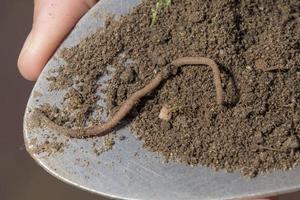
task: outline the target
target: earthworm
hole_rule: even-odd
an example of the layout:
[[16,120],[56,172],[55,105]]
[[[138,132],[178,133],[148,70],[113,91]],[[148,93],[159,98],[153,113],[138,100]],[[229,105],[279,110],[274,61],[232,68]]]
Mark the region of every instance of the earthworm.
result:
[[[140,99],[155,89],[160,85],[162,81],[168,78],[171,74],[169,67],[165,67],[162,71],[155,76],[150,82],[141,89],[132,94],[120,107],[118,111],[108,121],[103,124],[97,125],[92,127],[84,128],[72,129],[63,127],[58,125],[52,121],[46,116],[40,110],[36,109],[34,111],[37,117],[45,123],[46,125],[64,135],[75,138],[79,138],[97,136],[102,136],[115,127],[130,111],[138,102]],[[210,66],[213,72],[214,76],[214,82],[216,89],[217,104],[222,105],[224,101],[223,88],[222,90],[220,72],[217,64],[211,59],[203,57],[184,57],[173,61],[171,64],[176,67],[179,67],[187,65],[206,65]]]
[[222,87],[220,71],[218,66],[215,61],[209,58],[205,57],[184,57],[173,61],[171,64],[175,66],[180,67],[186,65],[206,65],[210,66],[213,72],[214,78],[214,82],[216,90],[216,94],[217,102],[220,106],[221,105],[224,103],[224,93]]
[[135,105],[139,100],[147,94],[152,91],[159,86],[162,80],[164,79],[161,73],[160,73],[143,88],[132,94],[123,104],[113,117],[105,123],[100,125],[93,126],[93,127],[73,129],[63,127],[58,125],[52,121],[40,111],[36,108],[34,111],[37,117],[44,122],[53,129],[64,135],[75,138],[79,138],[105,135],[108,131],[115,127],[129,112]]

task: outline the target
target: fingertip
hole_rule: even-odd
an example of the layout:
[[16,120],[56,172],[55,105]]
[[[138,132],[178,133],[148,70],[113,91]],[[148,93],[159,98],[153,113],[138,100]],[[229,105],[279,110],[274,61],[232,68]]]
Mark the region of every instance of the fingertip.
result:
[[37,80],[38,77],[41,72],[42,68],[42,66],[37,63],[36,62],[33,57],[29,55],[31,53],[29,52],[22,52],[19,57],[18,60],[18,67],[19,71],[21,74],[26,80],[33,81]]
[[17,63],[19,71],[24,78],[31,81],[35,81],[37,79],[43,68],[47,59],[48,58],[45,58],[43,54],[44,54],[42,50],[39,46],[35,36],[33,36],[33,31],[31,31],[27,38],[19,55],[19,57]]
[[49,1],[35,0],[35,7],[33,28],[25,42],[22,50],[18,59],[18,67],[20,72],[25,79],[32,81],[36,80],[44,67],[48,61],[65,37],[69,32],[82,15],[90,9],[97,1],[95,0],[81,0],[75,1],[71,0],[59,1]]

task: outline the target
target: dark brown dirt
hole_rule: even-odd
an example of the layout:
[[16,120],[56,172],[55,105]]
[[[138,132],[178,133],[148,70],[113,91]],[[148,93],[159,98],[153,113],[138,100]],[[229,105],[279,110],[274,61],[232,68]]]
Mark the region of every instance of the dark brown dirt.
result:
[[[87,126],[91,123],[102,123],[92,118],[93,114],[107,111],[103,108],[95,105],[100,98],[95,92],[101,91],[107,94],[108,113],[112,114],[131,94],[149,82],[161,68],[175,59],[186,56],[197,56],[210,57],[221,66],[223,88],[226,94],[226,106],[220,107],[216,104],[213,77],[210,68],[195,66],[182,68],[176,75],[170,78],[157,89],[141,101],[129,116],[132,120],[131,126],[138,138],[144,141],[144,147],[152,151],[159,152],[168,160],[175,160],[191,165],[202,165],[229,171],[237,170],[247,176],[254,176],[259,173],[276,169],[289,170],[300,163],[299,141],[300,133],[300,42],[300,2],[296,0],[261,1],[255,0],[218,0],[214,1],[174,0],[171,6],[164,8],[160,13],[156,24],[151,27],[151,11],[155,2],[149,0],[138,6],[129,16],[124,16],[120,22],[109,20],[104,32],[100,30],[73,48],[64,50],[62,55],[68,63],[50,76],[51,89],[67,88],[69,92],[65,97],[63,110],[47,107],[43,109],[50,119],[61,125],[68,127],[78,127]],[[98,80],[108,72],[106,66],[111,64],[115,70],[114,78],[109,83],[109,87],[104,90]],[[161,120],[158,116],[163,105],[167,105],[171,110],[171,119],[167,121]],[[130,58],[133,62],[129,63],[125,62]]]

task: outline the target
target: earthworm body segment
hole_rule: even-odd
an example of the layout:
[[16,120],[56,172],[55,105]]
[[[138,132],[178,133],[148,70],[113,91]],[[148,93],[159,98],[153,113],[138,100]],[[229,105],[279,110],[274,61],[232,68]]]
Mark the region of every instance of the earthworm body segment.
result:
[[[167,79],[170,75],[169,69],[166,68],[159,73],[146,85],[141,89],[132,94],[120,107],[118,111],[106,122],[102,124],[93,126],[93,127],[73,129],[63,127],[56,124],[47,117],[39,109],[35,109],[35,117],[37,117],[51,128],[64,135],[74,138],[79,138],[97,136],[102,136],[108,133],[108,131],[114,128],[130,111],[139,101],[142,98],[154,90],[160,85],[163,80]],[[214,82],[216,90],[216,95],[217,103],[221,106],[224,102],[224,94],[221,83],[221,78],[219,69],[217,64],[212,59],[204,57],[185,57],[174,60],[171,65],[176,67],[180,67],[188,65],[206,65],[212,68],[214,78]]]

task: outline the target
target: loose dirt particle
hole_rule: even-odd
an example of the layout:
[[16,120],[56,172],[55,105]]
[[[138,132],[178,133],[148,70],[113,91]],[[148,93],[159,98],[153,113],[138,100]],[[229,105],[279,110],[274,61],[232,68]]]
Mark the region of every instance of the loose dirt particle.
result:
[[[170,67],[164,67],[162,71],[155,76],[150,82],[141,89],[135,92],[130,96],[126,100],[120,107],[112,117],[105,123],[87,128],[83,128],[75,129],[65,128],[56,124],[47,117],[43,112],[38,109],[36,109],[33,111],[39,120],[40,119],[45,125],[45,126],[53,129],[60,133],[70,137],[80,138],[96,136],[102,136],[106,134],[118,124],[120,123],[122,119],[128,115],[129,113],[140,100],[142,98],[157,88],[161,83],[163,81],[169,78],[172,73]],[[176,67],[181,67],[187,65],[207,65],[211,67],[214,74],[214,79],[216,90],[217,101],[220,106],[224,104],[223,88],[222,90],[220,72],[218,67],[216,63],[212,60],[208,58],[200,57],[185,57],[183,58],[179,58],[170,64]],[[72,103],[77,101],[71,101]],[[175,71],[178,72],[177,68]]]
[[[168,160],[173,160],[195,166],[196,165],[208,166],[215,169],[225,169],[230,172],[236,170],[247,176],[254,176],[262,172],[278,169],[288,170],[300,164],[300,154],[297,142],[300,136],[300,85],[299,81],[300,51],[299,25],[300,2],[296,0],[283,1],[223,0],[210,1],[174,0],[171,6],[165,7],[160,11],[155,25],[151,26],[151,9],[156,5],[154,1],[146,0],[130,14],[122,18],[120,22],[110,21],[105,31],[101,30],[87,38],[78,45],[62,52],[67,64],[61,67],[49,78],[52,90],[64,88],[75,98],[67,97],[62,109],[50,108],[41,108],[45,115],[58,125],[68,128],[84,127],[99,124],[100,120],[96,120],[92,117],[94,112],[102,113],[106,111],[111,117],[130,96],[150,82],[165,65],[175,59],[188,56],[208,56],[220,66],[225,105],[220,107],[215,101],[217,97],[213,74],[208,67],[188,66],[178,70],[177,75],[168,79],[153,92],[140,100],[136,108],[131,111],[128,116],[132,120],[130,125],[136,136],[144,142],[144,147],[152,151],[158,152]],[[172,109],[172,117],[166,124],[158,117],[162,106],[167,103]],[[107,69],[108,64],[114,68],[113,78],[108,82],[109,87],[103,88],[98,79],[110,73]],[[96,102],[102,98],[96,94],[99,89],[106,94],[107,109],[97,107]],[[263,70],[257,70],[257,59],[263,59],[272,73],[268,73]],[[122,75],[128,59],[132,60],[129,72]],[[266,67],[261,62],[259,67]]]
[[158,117],[163,120],[165,121],[169,121],[171,118],[171,110],[169,106],[167,105],[163,105],[161,109]]

